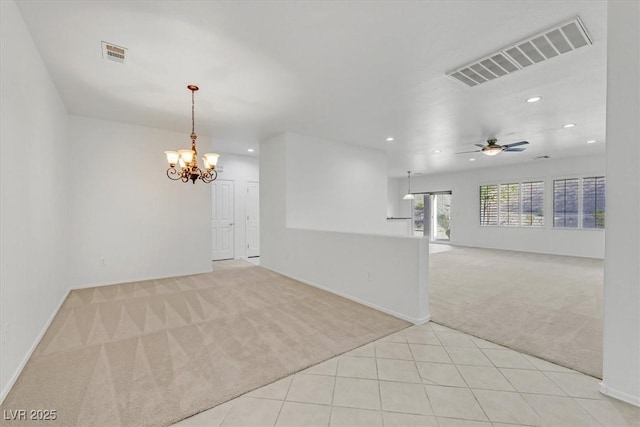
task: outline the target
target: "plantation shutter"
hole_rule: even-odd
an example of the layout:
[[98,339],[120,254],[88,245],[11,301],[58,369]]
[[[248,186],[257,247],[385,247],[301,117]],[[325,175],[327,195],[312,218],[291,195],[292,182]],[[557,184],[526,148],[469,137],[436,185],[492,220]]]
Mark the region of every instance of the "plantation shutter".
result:
[[522,201],[521,225],[528,227],[544,227],[544,181],[536,181],[534,182],[525,182],[521,184]]
[[605,177],[601,176],[599,177],[589,177],[583,179],[583,213],[582,217],[583,221],[583,228],[599,228],[603,229],[605,226]]
[[498,185],[485,185],[480,187],[480,226],[498,226]]
[[499,208],[500,216],[500,226],[516,226],[520,225],[520,187],[518,183],[511,183],[509,184],[501,184],[499,196],[500,200]]
[[553,188],[554,194],[554,227],[559,227],[578,228],[578,220],[579,178],[569,179],[554,180],[554,184]]

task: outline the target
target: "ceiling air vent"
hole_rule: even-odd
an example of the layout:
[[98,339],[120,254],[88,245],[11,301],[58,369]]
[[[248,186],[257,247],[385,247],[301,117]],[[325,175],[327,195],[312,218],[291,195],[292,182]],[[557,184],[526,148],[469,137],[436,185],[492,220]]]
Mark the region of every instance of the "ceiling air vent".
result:
[[102,41],[102,49],[103,59],[114,61],[120,63],[124,63],[126,60],[126,53],[127,49],[123,47],[118,46],[114,44]]
[[528,37],[518,42],[499,50],[471,63],[464,65],[446,73],[446,75],[471,87],[517,71],[546,60],[569,52],[593,43],[580,19],[577,17],[569,21],[561,23],[541,32]]

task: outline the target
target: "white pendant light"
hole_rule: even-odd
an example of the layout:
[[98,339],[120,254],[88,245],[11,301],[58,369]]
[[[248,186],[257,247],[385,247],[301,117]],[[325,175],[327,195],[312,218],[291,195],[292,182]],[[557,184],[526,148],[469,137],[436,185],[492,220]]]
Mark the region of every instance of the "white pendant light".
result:
[[414,200],[415,198],[415,196],[411,193],[410,186],[410,177],[411,171],[408,171],[408,191],[406,195],[404,195],[403,200]]

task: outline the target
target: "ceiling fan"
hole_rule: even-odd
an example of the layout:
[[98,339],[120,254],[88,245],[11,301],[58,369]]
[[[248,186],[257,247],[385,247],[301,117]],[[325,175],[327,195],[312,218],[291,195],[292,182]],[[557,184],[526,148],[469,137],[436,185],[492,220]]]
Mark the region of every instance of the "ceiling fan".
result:
[[529,141],[522,141],[514,143],[501,145],[497,144],[497,139],[493,138],[487,140],[487,145],[475,144],[476,146],[481,147],[481,149],[472,151],[460,152],[454,154],[461,154],[470,153],[481,152],[486,155],[493,156],[498,154],[504,151],[511,152],[520,152],[525,150],[526,148],[520,146],[529,144]]

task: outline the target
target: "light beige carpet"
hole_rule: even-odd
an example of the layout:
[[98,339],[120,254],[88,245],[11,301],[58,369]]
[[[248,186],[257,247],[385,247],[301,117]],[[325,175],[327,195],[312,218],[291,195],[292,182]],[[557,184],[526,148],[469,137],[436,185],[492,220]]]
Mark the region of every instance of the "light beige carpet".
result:
[[602,374],[602,321],[603,261],[597,259],[570,257],[485,249],[457,247],[450,251],[430,254],[430,313],[433,321],[584,373],[599,378]]
[[[176,278],[124,284],[72,291],[0,409],[56,409],[57,420],[40,424],[72,426],[153,426],[168,425],[280,378],[406,327],[406,322],[242,261],[216,263],[214,273]],[[3,425],[25,426],[24,421],[10,422],[4,420]]]

